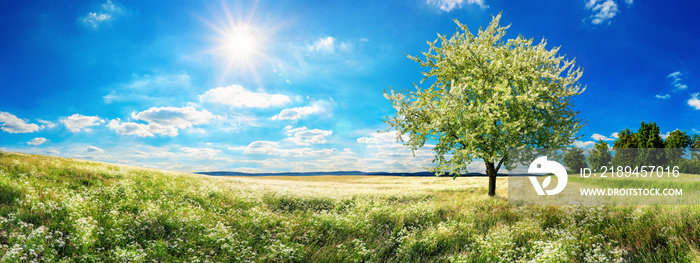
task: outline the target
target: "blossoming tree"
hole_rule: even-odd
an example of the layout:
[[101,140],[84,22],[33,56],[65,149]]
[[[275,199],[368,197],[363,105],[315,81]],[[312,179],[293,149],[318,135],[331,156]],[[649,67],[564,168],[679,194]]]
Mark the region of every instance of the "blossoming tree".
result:
[[[397,114],[384,120],[399,132],[397,138],[413,150],[423,146],[429,140],[437,141],[433,150],[436,156],[433,161],[440,164],[430,170],[440,175],[448,172],[455,176],[467,171],[467,164],[480,159],[484,161],[489,179],[488,194],[494,197],[497,171],[508,161],[508,149],[529,147],[548,148],[566,147],[576,139],[575,135],[583,124],[572,109],[572,96],[580,94],[585,90],[578,82],[583,73],[581,67],[574,69],[575,60],[565,60],[563,55],[557,55],[559,48],[546,49],[546,39],[533,46],[533,40],[519,36],[514,39],[502,40],[509,26],[499,27],[500,14],[495,16],[485,30],[480,29],[475,37],[466,26],[454,20],[459,28],[451,38],[438,34],[436,41],[428,42],[429,50],[423,53],[425,60],[407,55],[411,59],[427,69],[420,84],[427,80],[434,81],[429,87],[422,89],[414,83],[415,91],[398,91],[384,92],[384,96],[390,100]],[[409,140],[403,141],[401,136],[407,136]]]

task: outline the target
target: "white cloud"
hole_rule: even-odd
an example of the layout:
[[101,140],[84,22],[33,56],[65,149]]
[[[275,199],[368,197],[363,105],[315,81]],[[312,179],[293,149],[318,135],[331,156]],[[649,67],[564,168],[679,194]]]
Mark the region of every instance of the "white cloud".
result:
[[[430,167],[435,165],[431,162],[436,154],[432,151],[435,145],[430,144],[426,144],[422,147],[414,151],[397,140],[398,131],[391,131],[389,132],[371,132],[366,136],[358,138],[356,142],[366,145],[366,149],[360,151],[354,156],[358,156],[358,161],[362,170],[385,171],[425,171],[424,167]],[[482,161],[477,160],[469,164],[468,168],[470,172],[482,172],[485,168]],[[404,135],[400,138],[405,142],[409,139],[407,135]],[[451,158],[448,154],[447,158]]]
[[593,141],[588,141],[582,142],[584,141],[580,141],[576,140],[578,141],[574,141],[573,145],[576,147],[581,148],[590,148],[594,146],[595,144],[595,142]]
[[83,18],[83,23],[94,28],[98,28],[98,25],[106,21],[107,21],[111,18],[111,14],[89,12],[88,15]]
[[287,135],[291,137],[284,139],[297,145],[301,145],[320,144],[326,143],[325,137],[332,135],[332,130],[309,129],[304,126],[304,127],[293,129],[287,129]]
[[318,107],[310,106],[305,106],[303,107],[299,107],[287,109],[283,109],[279,114],[274,116],[269,119],[273,120],[295,120],[300,119],[306,116],[317,112],[320,110]]
[[72,156],[73,158],[86,159],[101,159],[106,160],[114,158],[110,155],[92,155],[88,154],[88,155],[77,154]]
[[613,138],[618,139],[619,137],[619,133],[615,132],[616,133],[612,133]]
[[39,130],[40,127],[36,124],[29,123],[28,124],[26,120],[20,119],[14,115],[7,112],[0,112],[0,120],[1,126],[0,130],[10,133],[31,133]]
[[313,114],[323,118],[327,118],[332,116],[333,105],[332,102],[328,102],[324,100],[319,100],[314,102],[309,106],[298,107],[294,108],[284,109],[277,115],[270,118],[272,120],[297,120]]
[[60,152],[56,150],[51,149],[51,150],[46,151],[47,154],[57,155],[61,153]]
[[130,122],[126,122],[122,123],[120,119],[116,118],[118,119],[112,120],[108,123],[107,127],[116,131],[117,134],[124,135],[134,135],[140,137],[150,137],[155,135],[149,131],[148,125],[139,123]]
[[97,116],[86,116],[79,114],[75,114],[68,117],[64,118],[60,120],[68,130],[74,133],[82,131],[88,132],[92,130],[86,127],[97,126],[106,121],[101,119]]
[[628,5],[632,5],[634,1],[635,0],[625,0],[625,3]]
[[133,81],[123,86],[125,88],[142,90],[144,89],[163,88],[182,87],[186,87],[191,85],[191,77],[186,73],[180,73],[178,74],[168,74],[152,76],[150,75],[142,75],[144,76],[133,75],[134,79]]
[[90,12],[85,16],[81,19],[82,23],[89,27],[96,29],[102,24],[108,22],[116,16],[126,13],[124,9],[110,0],[107,0],[101,7],[100,11]]
[[191,77],[186,73],[176,73],[178,74],[139,75],[133,74],[131,82],[120,84],[108,94],[103,97],[105,103],[132,101],[136,100],[140,101],[147,100],[150,102],[161,102],[168,99],[174,94],[179,94],[186,90],[191,90]]
[[104,150],[94,146],[90,146],[84,151],[87,152],[104,152]]
[[666,78],[670,78],[672,82],[671,83],[676,89],[677,90],[684,90],[688,88],[689,87],[685,84],[681,82],[683,74],[680,72],[678,71],[668,74]]
[[661,95],[657,94],[656,96],[655,94],[655,98],[660,99],[668,99],[670,98],[670,94]]
[[671,132],[668,132],[664,134],[660,134],[660,137],[665,140],[666,139],[669,137]]
[[[357,142],[365,144],[376,144],[391,143],[396,142],[396,140],[398,132],[396,131],[391,131],[389,132],[375,132],[370,134],[370,136],[366,137],[362,137],[357,139]],[[401,139],[405,141],[409,139],[407,135],[403,135]]]
[[236,147],[229,147],[229,150],[242,150],[246,153],[257,154],[266,154],[270,155],[270,154],[278,152],[279,147],[280,149],[279,143],[275,142],[267,141],[253,141],[248,146]]
[[[377,153],[372,154],[376,157],[390,157],[394,158],[414,156],[410,149],[399,141],[396,140],[398,133],[397,131],[391,131],[389,132],[374,132],[365,137],[361,137],[357,139],[357,143],[367,144],[367,148],[377,149]],[[430,150],[435,146],[427,143],[424,147],[418,149],[415,153],[417,157],[428,157],[433,155]],[[407,134],[400,137],[404,141],[410,140]]]
[[112,13],[120,13],[124,11],[123,9],[114,4],[111,0],[108,0],[101,6],[103,10]]
[[328,36],[330,37],[323,38],[319,38],[316,42],[311,45],[307,46],[310,51],[333,53],[335,50],[335,38]]
[[201,101],[226,105],[230,106],[232,108],[240,108],[244,107],[253,108],[266,108],[274,106],[282,106],[292,101],[288,96],[281,94],[270,94],[262,92],[252,92],[239,85],[232,85],[227,87],[221,87],[209,90],[199,97]]
[[50,121],[43,120],[39,119],[37,119],[38,122],[42,124],[43,125],[39,127],[42,128],[48,128],[50,129],[55,127],[56,125],[56,124]]
[[594,13],[590,17],[592,24],[597,25],[602,24],[606,22],[610,23],[609,21],[619,13],[618,7],[614,0],[589,0],[586,4],[586,8]]
[[453,9],[457,9],[461,8],[464,3],[469,4],[475,4],[479,6],[483,9],[488,8],[488,7],[489,6],[484,4],[484,0],[431,0],[427,0],[426,4],[431,4],[439,8],[444,11],[449,12],[453,10]]
[[33,139],[30,141],[26,143],[29,145],[40,145],[47,141],[47,138],[37,137]]
[[276,155],[284,157],[293,157],[298,158],[313,157],[326,156],[337,153],[337,149],[333,148],[329,149],[325,148],[324,149],[300,148],[283,148],[278,142],[264,141],[254,141],[247,146],[237,147],[229,147],[229,150],[236,151],[243,151],[247,154],[257,154]]
[[218,157],[218,155],[222,153],[222,152],[223,151],[210,148],[200,148],[182,147],[179,151],[183,152],[182,156],[190,158],[201,159],[214,159]]
[[119,118],[110,121],[107,127],[113,130],[118,134],[123,135],[134,135],[140,137],[151,137],[156,135],[173,136],[177,136],[180,130],[187,129],[187,133],[196,133],[205,134],[207,130],[193,127],[199,125],[213,123],[216,130],[227,132],[238,130],[244,125],[251,126],[257,126],[256,118],[250,116],[237,114],[221,116],[215,115],[203,108],[200,112],[193,106],[188,106],[184,107],[153,107],[145,111],[131,113],[131,119],[144,121],[145,123],[123,121]]
[[[204,109],[200,111],[190,105],[185,107],[153,107],[147,110],[137,113],[133,111],[131,118],[135,120],[140,120],[148,122],[147,131],[154,134],[160,134],[168,136],[174,136],[178,135],[178,129],[184,129],[189,128],[195,125],[206,124],[211,119],[215,117],[212,113]],[[134,125],[129,123],[131,130],[126,129],[123,124],[119,125],[118,120],[111,128],[116,130],[121,128],[123,132],[131,131],[132,134],[139,135],[148,136],[141,125]]]
[[687,104],[697,110],[700,110],[700,99],[698,99],[699,92],[698,94],[697,92],[692,94],[691,93],[691,97],[687,102]]
[[[600,140],[607,141],[614,141],[614,138],[612,138],[599,134],[594,134],[590,137],[596,141]],[[613,135],[614,137],[614,134]]]
[[243,126],[251,126],[258,127],[259,125],[256,117],[242,114],[232,114],[228,115],[222,116],[219,115],[215,116],[217,120],[221,125],[217,128],[218,130],[228,132],[240,130]]

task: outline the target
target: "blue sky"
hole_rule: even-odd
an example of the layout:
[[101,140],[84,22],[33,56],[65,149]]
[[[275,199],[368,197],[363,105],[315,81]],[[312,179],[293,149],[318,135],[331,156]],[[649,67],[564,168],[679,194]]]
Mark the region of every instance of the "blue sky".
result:
[[[519,34],[538,41],[545,37],[549,47],[561,46],[561,52],[585,69],[580,81],[588,89],[574,100],[581,119],[589,120],[575,146],[590,147],[594,139],[614,140],[614,133],[626,128],[637,130],[641,121],[656,122],[664,134],[676,129],[700,133],[700,106],[698,80],[700,55],[698,30],[700,5],[694,1],[621,1],[607,0],[567,1],[421,0],[397,1],[155,1],[103,0],[62,2],[29,0],[0,2],[0,75],[0,150],[44,154],[185,171],[229,170],[250,172],[355,170],[372,171],[420,171],[433,157],[429,147],[413,154],[394,140],[395,134],[376,132],[388,128],[381,119],[395,113],[381,92],[385,89],[409,89],[422,78],[420,65],[407,59],[404,54],[419,55],[438,34],[455,33],[454,17],[474,31],[489,24],[491,16],[503,11],[502,25],[513,24],[505,37],[514,39]],[[483,171],[483,165],[474,162],[474,171]]]

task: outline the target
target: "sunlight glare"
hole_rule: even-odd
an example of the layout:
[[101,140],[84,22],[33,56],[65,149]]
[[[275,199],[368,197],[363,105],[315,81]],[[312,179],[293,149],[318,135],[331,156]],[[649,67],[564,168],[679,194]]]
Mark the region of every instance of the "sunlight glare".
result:
[[221,7],[212,8],[210,15],[202,20],[212,31],[210,37],[211,41],[209,47],[203,52],[211,55],[220,62],[221,81],[230,78],[250,78],[260,80],[259,72],[271,59],[268,53],[272,51],[269,46],[274,42],[272,38],[286,23],[277,21],[273,24],[256,16],[257,5],[254,1],[247,5],[240,3],[230,9],[227,2],[221,1]]
[[234,32],[229,35],[225,41],[225,48],[231,58],[246,58],[252,55],[256,50],[256,44],[253,36],[245,29],[235,29]]

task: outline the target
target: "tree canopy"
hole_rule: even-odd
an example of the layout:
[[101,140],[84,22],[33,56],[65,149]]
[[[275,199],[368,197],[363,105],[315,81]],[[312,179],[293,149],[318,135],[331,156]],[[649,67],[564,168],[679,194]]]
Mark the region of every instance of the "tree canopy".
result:
[[669,135],[664,142],[664,146],[667,150],[666,151],[667,158],[670,164],[674,165],[679,163],[682,159],[684,153],[684,149],[688,148],[691,144],[691,136],[687,135],[685,131],[681,131],[677,129],[669,133]]
[[588,167],[586,161],[586,159],[581,148],[574,147],[574,148],[568,150],[564,156],[563,161],[570,172],[579,173],[581,169]]
[[[666,139],[662,139],[660,132],[660,128],[653,122],[648,123],[642,122],[637,132],[632,132],[628,129],[624,129],[618,133],[618,137],[613,146],[614,154],[611,165],[616,166],[629,166],[633,167],[646,166],[678,166],[681,173],[691,173],[695,174],[700,173],[700,134],[696,133],[691,135],[684,131],[677,129],[669,133]],[[591,157],[595,151],[591,151],[588,161],[594,169],[597,165],[591,164]]]
[[609,165],[612,159],[612,156],[609,150],[609,145],[602,140],[598,140],[595,144],[595,147],[590,152],[587,158],[588,164],[590,164],[591,169],[600,169],[601,167]]
[[571,98],[585,90],[578,81],[584,71],[574,66],[575,60],[566,60],[564,55],[558,55],[559,47],[547,49],[545,39],[536,44],[522,36],[507,40],[503,39],[509,26],[500,27],[501,14],[494,17],[486,29],[479,29],[477,35],[472,34],[467,27],[455,19],[458,29],[450,38],[440,34],[434,42],[428,41],[429,49],[423,53],[425,59],[407,55],[409,59],[419,63],[426,70],[420,83],[429,80],[434,82],[428,87],[423,89],[414,83],[415,91],[393,91],[384,94],[391,102],[397,114],[385,121],[398,131],[397,141],[404,135],[408,135],[408,140],[403,143],[414,150],[425,145],[428,140],[438,141],[433,149],[438,166],[431,169],[438,174],[450,173],[456,175],[467,171],[467,165],[478,158],[484,161],[489,179],[489,195],[495,195],[496,174],[507,159],[508,149],[528,147],[553,148],[566,147],[576,139],[575,135],[583,124],[576,116]]

